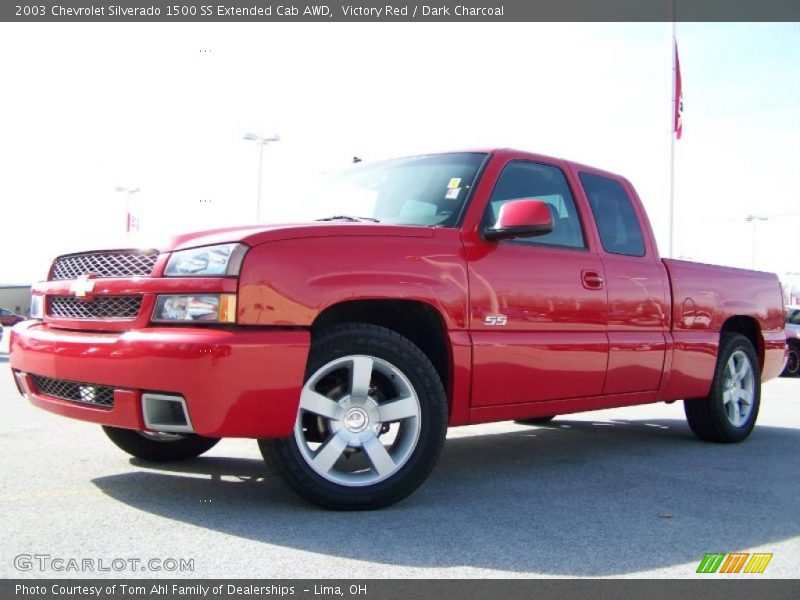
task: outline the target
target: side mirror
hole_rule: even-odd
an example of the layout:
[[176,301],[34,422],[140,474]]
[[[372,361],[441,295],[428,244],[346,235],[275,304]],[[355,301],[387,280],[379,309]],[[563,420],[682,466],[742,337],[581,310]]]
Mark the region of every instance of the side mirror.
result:
[[553,216],[549,205],[539,200],[531,199],[509,201],[501,207],[497,221],[494,226],[484,229],[482,233],[485,240],[492,241],[522,237],[528,237],[542,235],[552,232],[554,227]]

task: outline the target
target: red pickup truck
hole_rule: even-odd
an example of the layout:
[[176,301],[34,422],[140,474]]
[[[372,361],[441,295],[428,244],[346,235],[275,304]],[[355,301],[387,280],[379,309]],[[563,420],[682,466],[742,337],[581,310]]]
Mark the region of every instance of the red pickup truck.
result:
[[700,439],[717,442],[742,442],[753,429],[759,408],[761,382],[779,375],[786,356],[781,287],[775,275],[660,258],[645,211],[631,184],[620,176],[564,160],[504,149],[425,155],[357,166],[331,177],[312,193],[332,217],[304,224],[229,228],[184,235],[153,248],[94,251],[57,257],[46,281],[33,286],[32,320],[16,325],[10,336],[10,364],[20,392],[36,406],[59,414],[100,424],[115,444],[136,457],[156,461],[195,458],[224,437],[256,438],[266,460],[300,495],[335,510],[384,507],[407,496],[427,478],[443,448],[447,427],[511,419],[535,425],[566,413],[683,399],[689,426]]

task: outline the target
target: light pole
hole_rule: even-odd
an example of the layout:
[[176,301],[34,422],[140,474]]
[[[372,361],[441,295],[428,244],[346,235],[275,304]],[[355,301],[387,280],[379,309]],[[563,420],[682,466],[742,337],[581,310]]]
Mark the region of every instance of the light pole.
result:
[[138,219],[134,224],[134,219],[132,218],[130,206],[131,202],[131,196],[140,191],[140,187],[130,188],[122,186],[117,186],[115,189],[116,192],[125,193],[126,203],[126,232],[130,232],[132,229],[137,230],[139,229]]
[[745,221],[752,222],[753,227],[752,232],[752,252],[751,263],[752,269],[756,269],[756,260],[757,222],[762,221],[769,221],[768,217],[759,215],[752,214],[745,217]]
[[244,140],[256,142],[259,146],[258,169],[258,184],[256,210],[256,222],[260,221],[260,208],[261,202],[262,180],[263,154],[264,146],[271,142],[275,142],[280,141],[280,137],[276,134],[271,136],[263,136],[252,133],[246,133],[243,137]]

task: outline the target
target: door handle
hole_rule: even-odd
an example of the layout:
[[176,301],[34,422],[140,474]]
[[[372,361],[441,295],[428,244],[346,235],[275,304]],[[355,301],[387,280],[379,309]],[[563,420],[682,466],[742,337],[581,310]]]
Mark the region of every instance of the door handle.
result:
[[604,279],[598,272],[590,270],[582,270],[582,284],[584,288],[592,290],[598,290],[603,288],[604,283]]

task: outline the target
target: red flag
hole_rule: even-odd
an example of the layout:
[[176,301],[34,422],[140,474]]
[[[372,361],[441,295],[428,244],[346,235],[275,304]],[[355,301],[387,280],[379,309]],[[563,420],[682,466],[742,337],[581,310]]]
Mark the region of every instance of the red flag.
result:
[[673,130],[675,133],[676,139],[681,139],[682,133],[683,100],[682,93],[682,85],[679,58],[678,55],[677,43],[675,43],[675,58],[674,107],[674,117]]

